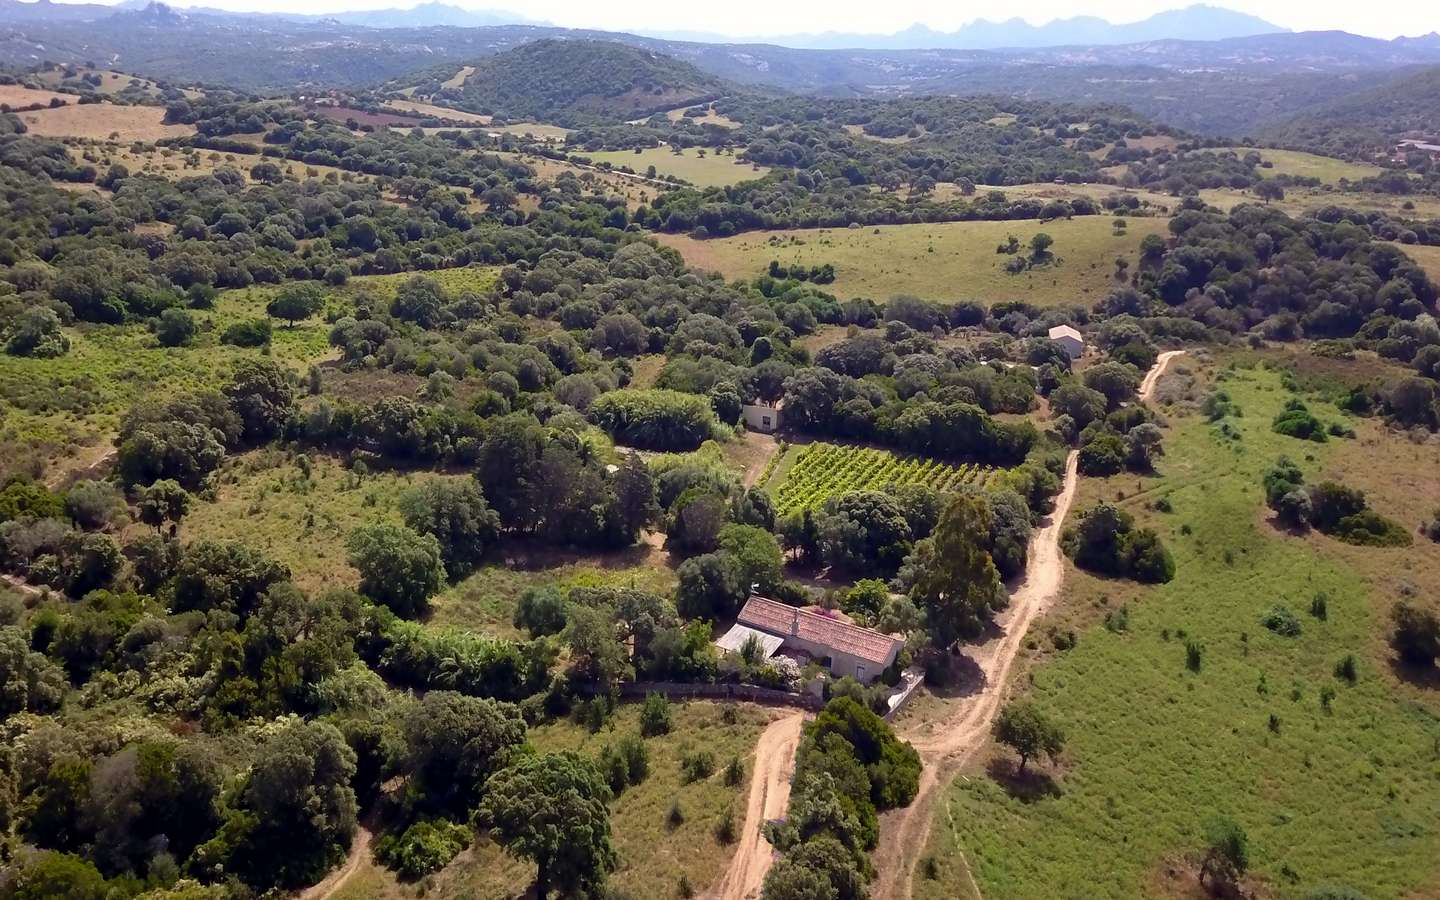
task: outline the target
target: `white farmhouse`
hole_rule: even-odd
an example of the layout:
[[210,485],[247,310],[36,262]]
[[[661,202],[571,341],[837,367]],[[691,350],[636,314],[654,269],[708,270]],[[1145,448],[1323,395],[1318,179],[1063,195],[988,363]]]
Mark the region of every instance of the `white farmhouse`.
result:
[[772,433],[779,429],[781,422],[781,414],[783,407],[783,400],[772,405],[761,402],[742,405],[742,419],[746,426],[753,430],[765,433]]
[[1049,339],[1059,344],[1064,348],[1071,360],[1079,359],[1084,354],[1084,342],[1083,337],[1079,331],[1070,325],[1058,325],[1049,329],[1048,335]]

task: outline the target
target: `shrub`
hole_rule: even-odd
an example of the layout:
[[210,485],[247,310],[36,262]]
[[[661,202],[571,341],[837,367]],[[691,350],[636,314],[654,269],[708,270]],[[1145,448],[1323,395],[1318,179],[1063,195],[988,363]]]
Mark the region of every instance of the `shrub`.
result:
[[1186,660],[1186,668],[1193,672],[1198,673],[1202,668],[1204,649],[1202,644],[1195,640],[1191,639],[1187,639],[1185,644]]
[[443,819],[417,821],[399,835],[388,834],[376,841],[375,858],[404,879],[415,880],[442,868],[470,844],[471,834],[469,827],[453,823]]
[[633,735],[627,735],[620,740],[617,753],[625,761],[627,780],[630,785],[637,785],[643,783],[649,775],[649,751],[641,739]]
[[231,324],[222,332],[220,340],[225,344],[242,347],[259,347],[269,344],[272,337],[273,327],[269,318],[257,318],[244,320]]
[[685,816],[683,808],[678,797],[673,799],[666,818],[667,824],[671,829],[677,828],[685,822]]
[[1297,616],[1285,606],[1277,605],[1272,607],[1263,614],[1260,621],[1263,626],[1276,634],[1287,637],[1298,637],[1302,631],[1302,626]]
[[649,693],[643,703],[640,716],[641,734],[650,737],[669,733],[672,726],[672,716],[669,702],[661,693]]
[[732,787],[738,786],[743,781],[745,772],[744,765],[738,757],[734,757],[727,765],[724,776],[725,784]]
[[717,840],[724,845],[734,844],[738,837],[738,829],[733,808],[727,806],[716,825],[714,833]]
[[1350,684],[1354,684],[1358,677],[1356,660],[1353,654],[1348,654],[1336,664],[1334,672],[1336,677]]
[[1326,427],[1299,401],[1293,399],[1287,402],[1285,409],[1272,420],[1272,430],[1282,435],[1324,443],[1327,439]]
[[681,764],[682,779],[686,784],[710,777],[715,772],[715,761],[713,753],[707,750],[682,753]]

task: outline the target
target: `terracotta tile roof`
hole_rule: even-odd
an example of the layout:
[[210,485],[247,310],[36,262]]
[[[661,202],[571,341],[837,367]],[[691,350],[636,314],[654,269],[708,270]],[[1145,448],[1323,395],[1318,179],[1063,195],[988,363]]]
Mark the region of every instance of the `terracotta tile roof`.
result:
[[902,642],[898,639],[876,631],[845,622],[805,609],[801,609],[758,596],[750,596],[736,620],[740,624],[785,637],[791,636],[880,665],[889,665]]

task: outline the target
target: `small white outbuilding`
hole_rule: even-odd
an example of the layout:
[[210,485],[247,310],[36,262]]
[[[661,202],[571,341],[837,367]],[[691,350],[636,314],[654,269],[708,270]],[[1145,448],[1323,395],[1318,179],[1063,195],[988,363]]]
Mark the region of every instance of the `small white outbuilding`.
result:
[[1076,329],[1069,325],[1058,325],[1049,329],[1048,335],[1049,339],[1061,345],[1072,360],[1080,358],[1084,351],[1084,340],[1082,334]]

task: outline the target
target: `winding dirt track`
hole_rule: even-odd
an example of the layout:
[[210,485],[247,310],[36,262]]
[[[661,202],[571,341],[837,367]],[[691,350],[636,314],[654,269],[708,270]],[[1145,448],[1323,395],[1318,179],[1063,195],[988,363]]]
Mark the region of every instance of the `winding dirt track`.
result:
[[340,890],[359,869],[369,849],[373,834],[365,824],[359,824],[355,833],[346,859],[340,868],[333,871],[322,881],[300,892],[297,896],[297,900],[325,900]]
[[788,805],[791,772],[805,714],[796,713],[777,720],[767,727],[758,741],[745,818],[736,852],[727,871],[717,887],[708,896],[717,900],[744,900],[758,895],[773,856],[772,848],[760,832],[765,821],[783,816]]
[[1172,359],[1184,354],[1186,350],[1172,350],[1160,353],[1155,363],[1142,381],[1138,391],[1139,399],[1143,402],[1151,399],[1159,379]]
[[[952,775],[988,740],[991,724],[1005,697],[1013,664],[1032,622],[1058,592],[1064,579],[1064,561],[1058,542],[1077,487],[1078,452],[1072,451],[1067,457],[1064,483],[1048,521],[1033,536],[1024,579],[1011,597],[1010,607],[998,623],[1002,636],[978,647],[973,655],[983,674],[983,685],[979,692],[962,702],[947,719],[929,726],[923,734],[907,735],[925,763],[915,801],[910,806],[887,816],[882,825],[881,839],[874,856],[878,874],[872,893],[875,900],[909,900],[915,864],[927,846],[938,788],[948,784]],[[1148,401],[1169,362],[1186,351],[1178,350],[1161,353],[1138,390],[1140,402]]]

